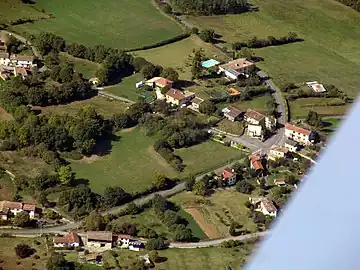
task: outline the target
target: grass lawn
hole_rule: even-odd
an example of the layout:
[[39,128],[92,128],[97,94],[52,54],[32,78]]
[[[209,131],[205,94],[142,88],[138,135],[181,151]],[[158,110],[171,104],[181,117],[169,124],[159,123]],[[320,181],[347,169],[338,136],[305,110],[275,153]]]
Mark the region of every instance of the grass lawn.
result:
[[[244,265],[245,261],[251,253],[254,245],[247,244],[234,248],[226,248],[214,247],[206,248],[184,249],[170,249],[158,251],[160,257],[164,258],[164,262],[160,263],[156,263],[154,269],[159,270],[171,269],[182,270],[194,269],[199,270],[215,270],[224,269],[229,266],[233,269],[239,269],[239,265]],[[127,269],[132,263],[139,259],[139,255],[143,255],[149,252],[145,251],[142,251],[138,253],[127,250],[118,250],[118,256],[119,264]]]
[[66,59],[70,62],[74,64],[74,69],[76,72],[81,73],[83,74],[84,78],[89,79],[93,76],[99,67],[100,65],[97,63],[93,62],[83,59],[77,58],[65,53],[61,53],[62,56],[66,57]]
[[233,160],[241,159],[245,156],[243,152],[223,145],[219,143],[212,141],[208,141],[201,144],[193,146],[189,148],[184,148],[175,150],[175,154],[180,156],[183,160],[186,166],[184,171],[182,175],[191,174],[198,174],[203,172],[207,172],[211,170],[215,170],[222,165],[224,165]]
[[126,103],[114,100],[111,100],[104,97],[96,96],[89,99],[80,101],[76,101],[65,105],[58,105],[43,107],[39,107],[42,111],[42,113],[53,113],[62,114],[67,113],[71,115],[75,115],[78,111],[80,109],[84,106],[90,106],[96,109],[97,112],[105,117],[110,117],[115,114],[120,113],[125,111],[128,106]]
[[[272,99],[272,97],[270,94],[266,94],[261,96],[255,97],[251,100],[247,101],[237,101],[233,103],[229,104],[232,106],[242,111],[246,111],[249,108],[256,110],[260,112],[266,113],[267,112],[266,105],[268,101]],[[228,104],[221,104],[220,107],[226,107]]]
[[242,225],[244,229],[250,232],[256,232],[256,226],[251,219],[248,218],[248,210],[243,203],[248,200],[248,196],[232,190],[217,190],[214,194],[207,198],[197,196],[190,192],[184,192],[174,196],[169,200],[183,207],[183,209],[196,208],[200,212],[206,223],[210,225],[213,230],[217,232],[217,237],[229,236],[229,226],[233,220],[234,221]]
[[126,49],[134,48],[155,43],[173,37],[182,32],[181,27],[176,23],[168,18],[157,10],[149,0],[124,0],[120,1],[104,0],[100,1],[90,0],[73,1],[69,0],[62,1],[58,0],[53,1],[37,0],[35,6],[37,8],[53,14],[56,18],[20,25],[13,28],[17,31],[24,32],[37,33],[41,31],[51,32],[60,36],[71,42],[75,42],[87,45],[103,44],[110,47]]
[[324,126],[323,130],[321,131],[327,135],[329,135],[335,132],[340,126],[342,122],[342,119],[336,118],[327,118],[323,120]]
[[123,78],[123,80],[118,84],[111,86],[105,87],[104,91],[108,92],[115,95],[129,99],[134,101],[138,101],[139,99],[144,98],[149,101],[151,101],[155,96],[155,92],[143,90],[144,89],[137,89],[135,85],[136,83],[144,80],[140,73],[137,73],[130,76]]
[[180,79],[185,80],[190,80],[191,76],[190,72],[190,68],[188,64],[188,57],[193,51],[203,47],[205,56],[211,58],[209,57],[223,61],[227,59],[221,51],[206,43],[205,43],[196,36],[192,36],[188,38],[162,47],[161,47],[143,51],[138,51],[133,53],[134,56],[140,56],[155,64],[159,64],[165,67],[173,67],[178,71],[180,75]]
[[360,28],[354,26],[360,25],[360,14],[354,10],[332,0],[293,0],[290,5],[288,0],[271,0],[267,1],[251,0],[253,4],[259,8],[259,12],[235,15],[200,17],[202,16],[193,17],[189,20],[202,28],[214,28],[216,33],[222,35],[222,39],[227,42],[243,41],[255,36],[259,38],[265,38],[270,35],[277,36],[285,35],[290,31],[295,32],[306,41],[293,44],[275,47],[271,47],[255,50],[256,55],[264,58],[265,62],[259,62],[258,65],[270,74],[279,85],[285,82],[294,82],[299,83],[316,80],[328,84],[333,84],[353,97],[358,93],[358,71],[360,67],[360,52],[357,47],[360,39]]
[[233,122],[227,119],[223,119],[217,124],[217,128],[228,133],[239,135],[243,135],[245,127],[244,122]]
[[[26,270],[31,269],[46,269],[47,255],[44,255],[47,253],[45,243],[45,238],[0,238],[0,248],[1,260],[0,267],[3,269],[22,269]],[[31,256],[27,258],[23,259],[18,258],[15,253],[15,248],[19,243],[24,243],[30,245],[36,252]],[[34,259],[34,255],[38,255],[41,259]],[[40,244],[38,245],[34,244],[37,240]]]
[[49,171],[49,172],[53,171],[52,167],[39,158],[29,157],[22,156],[22,155],[15,151],[0,151],[0,160],[1,166],[5,169],[10,171],[16,176],[23,175],[29,177],[37,176],[42,171]]
[[303,98],[290,102],[289,101],[290,109],[290,113],[291,119],[306,118],[310,110],[317,112],[320,116],[327,116],[342,115],[346,114],[351,105],[328,106],[333,102],[340,102],[343,100],[336,98],[332,99],[318,98]]
[[4,174],[0,179],[0,200],[9,200],[11,201],[13,196],[15,193],[15,188],[10,177],[6,174],[4,172]]
[[100,157],[78,161],[73,161],[71,166],[76,173],[77,177],[90,180],[90,186],[95,192],[102,193],[109,186],[119,185],[129,192],[144,190],[150,186],[154,175],[157,172],[167,175],[169,177],[173,177],[177,175],[170,165],[167,164],[151,147],[155,139],[142,134],[139,128],[129,132],[123,132],[119,133],[120,137],[119,141],[111,142],[112,146],[110,154]]

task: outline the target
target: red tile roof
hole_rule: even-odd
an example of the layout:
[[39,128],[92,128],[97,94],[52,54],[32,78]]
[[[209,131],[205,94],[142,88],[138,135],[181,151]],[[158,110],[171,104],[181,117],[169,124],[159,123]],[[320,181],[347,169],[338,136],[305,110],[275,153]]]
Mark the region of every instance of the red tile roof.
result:
[[172,88],[165,94],[168,96],[172,97],[173,99],[181,101],[182,100],[186,97],[185,96],[182,92],[182,91],[179,90],[174,88]]
[[235,70],[237,71],[247,67],[252,67],[256,65],[253,62],[249,61],[244,58],[240,58],[238,59],[237,59],[230,61],[229,62],[222,65],[220,67],[226,70],[231,69]]
[[246,117],[249,118],[256,119],[254,120],[261,122],[259,121],[263,120],[266,116],[261,113],[251,109],[247,109],[246,113]]
[[289,123],[286,123],[285,126],[286,129],[289,130],[294,131],[298,133],[306,135],[310,135],[311,131],[308,130],[300,127],[298,127]]
[[36,207],[35,204],[24,204],[23,206],[23,210],[28,211],[35,211]]
[[75,233],[73,231],[62,237],[54,237],[53,240],[54,243],[80,243],[80,239],[77,233]]
[[264,168],[262,164],[261,159],[259,155],[260,154],[253,154],[249,156],[249,158],[253,168],[256,170],[261,169],[259,170],[264,170]]
[[3,207],[5,207],[11,209],[21,209],[23,208],[23,204],[20,202],[19,202],[3,201]]
[[223,173],[223,177],[224,179],[228,179],[234,176],[234,172],[229,168],[225,167],[227,168],[224,168]]

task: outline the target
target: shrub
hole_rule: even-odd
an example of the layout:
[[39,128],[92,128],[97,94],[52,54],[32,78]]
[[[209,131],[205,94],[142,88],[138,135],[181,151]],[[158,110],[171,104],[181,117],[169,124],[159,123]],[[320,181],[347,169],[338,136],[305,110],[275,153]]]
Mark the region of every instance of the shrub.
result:
[[28,245],[23,243],[19,243],[15,248],[15,252],[18,257],[23,259],[24,258],[31,256],[34,252],[34,250]]

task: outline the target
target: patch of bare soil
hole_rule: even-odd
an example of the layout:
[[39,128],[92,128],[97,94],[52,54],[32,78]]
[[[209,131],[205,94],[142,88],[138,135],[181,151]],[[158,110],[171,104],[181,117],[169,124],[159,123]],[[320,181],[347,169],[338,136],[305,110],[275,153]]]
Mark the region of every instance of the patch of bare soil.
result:
[[101,156],[96,155],[92,155],[88,157],[86,156],[84,156],[81,160],[82,162],[91,163],[98,160],[100,157]]
[[219,237],[219,235],[216,229],[213,225],[206,222],[206,221],[197,208],[186,208],[185,211],[191,215],[198,224],[200,227],[204,232],[210,239]]

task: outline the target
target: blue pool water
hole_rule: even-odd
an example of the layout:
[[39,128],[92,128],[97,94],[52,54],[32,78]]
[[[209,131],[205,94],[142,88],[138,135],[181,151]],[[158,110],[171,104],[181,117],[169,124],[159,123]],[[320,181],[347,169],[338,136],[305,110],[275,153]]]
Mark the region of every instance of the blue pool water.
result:
[[209,59],[209,60],[202,62],[202,66],[206,68],[209,68],[218,64],[219,64],[219,62],[213,59]]

